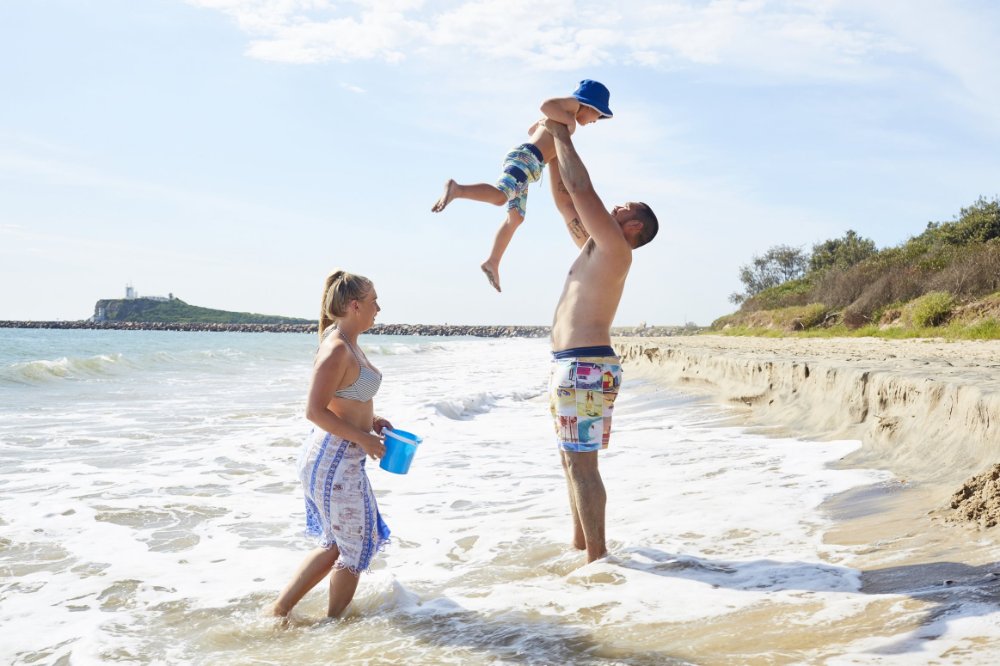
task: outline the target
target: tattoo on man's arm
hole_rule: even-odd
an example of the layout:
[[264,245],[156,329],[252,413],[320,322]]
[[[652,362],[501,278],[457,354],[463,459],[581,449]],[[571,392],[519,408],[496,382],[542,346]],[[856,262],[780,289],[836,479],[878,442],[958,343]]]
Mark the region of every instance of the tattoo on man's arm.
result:
[[561,180],[558,185],[558,189],[560,192],[567,193],[568,195],[568,191],[565,185]]
[[574,218],[569,224],[570,232],[574,237],[582,240],[588,238],[587,232],[578,218]]

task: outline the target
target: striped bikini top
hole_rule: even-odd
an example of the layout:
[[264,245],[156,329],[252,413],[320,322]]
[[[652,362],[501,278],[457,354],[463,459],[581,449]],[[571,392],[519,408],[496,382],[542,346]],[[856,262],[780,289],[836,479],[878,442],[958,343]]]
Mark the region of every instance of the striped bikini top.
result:
[[380,387],[382,376],[379,371],[369,366],[353,345],[345,339],[341,338],[353,353],[359,364],[360,371],[357,379],[350,385],[335,392],[336,397],[355,401],[366,402],[372,399],[377,393]]

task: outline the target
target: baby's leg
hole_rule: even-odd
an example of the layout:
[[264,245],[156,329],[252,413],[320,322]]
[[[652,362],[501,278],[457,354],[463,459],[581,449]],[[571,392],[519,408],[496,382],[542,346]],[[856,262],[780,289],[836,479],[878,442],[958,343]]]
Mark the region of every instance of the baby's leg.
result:
[[517,209],[512,207],[508,209],[508,215],[497,231],[490,257],[480,266],[491,284],[499,293],[501,290],[499,280],[499,263],[509,244],[517,227],[523,222],[523,217]]
[[485,183],[466,185],[459,184],[450,178],[446,183],[444,192],[432,208],[432,212],[440,212],[455,198],[468,199],[488,203],[499,206],[507,202],[507,196],[493,185]]

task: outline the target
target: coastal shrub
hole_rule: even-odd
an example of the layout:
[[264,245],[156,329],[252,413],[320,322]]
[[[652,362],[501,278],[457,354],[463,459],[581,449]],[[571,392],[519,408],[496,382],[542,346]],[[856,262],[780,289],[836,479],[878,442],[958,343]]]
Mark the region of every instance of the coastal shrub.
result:
[[904,302],[912,300],[924,293],[924,275],[919,269],[911,267],[893,270],[876,277],[863,291],[861,295],[850,305],[851,309],[872,321],[874,315],[879,309],[896,302]]
[[986,243],[968,248],[963,253],[957,253],[953,260],[933,277],[928,284],[929,290],[946,291],[961,296],[973,297],[1000,289],[1000,239],[995,239]]
[[915,327],[931,327],[938,326],[946,321],[949,317],[955,304],[954,296],[946,292],[937,291],[928,293],[913,301],[907,308],[910,320]]
[[788,308],[786,310],[790,318],[788,326],[791,330],[803,330],[817,327],[823,323],[829,309],[823,303],[813,303],[807,305]]
[[[789,246],[777,245],[742,269],[741,279],[748,290],[732,299],[740,305],[738,320],[719,322],[716,328],[725,325],[758,328],[788,327],[809,330],[808,318],[799,318],[789,309],[824,304],[823,329],[839,326],[848,332],[873,327],[915,327],[933,335],[952,335],[933,328],[946,321],[963,328],[987,318],[1000,319],[1000,311],[981,303],[983,295],[1000,291],[1000,198],[988,199],[981,198],[960,213],[953,222],[930,222],[923,232],[894,247],[877,250],[873,242],[850,230],[842,237],[813,245],[811,256]],[[808,270],[798,276],[803,256],[808,259]],[[954,299],[960,299],[968,305],[957,306]],[[941,293],[951,294],[950,305]]]
[[872,320],[878,323],[879,326],[887,326],[898,322],[903,314],[903,303],[893,303],[876,310],[872,313]]
[[730,301],[739,304],[767,289],[804,276],[808,268],[808,257],[801,248],[785,245],[777,245],[770,248],[762,255],[753,256],[750,263],[739,267],[739,278],[745,288],[743,293],[735,292],[730,295]]
[[809,272],[815,272],[833,268],[848,268],[874,256],[877,252],[875,244],[871,239],[861,237],[853,230],[848,230],[842,238],[828,240],[813,246],[809,262]]
[[733,314],[724,315],[718,318],[711,323],[710,328],[714,330],[721,330],[728,326],[733,327],[738,325],[740,317],[738,313],[731,313]]
[[992,239],[1000,238],[1000,198],[995,197],[991,200],[981,197],[968,208],[962,208],[957,219],[951,222],[929,222],[925,232],[911,240],[933,244],[963,245],[986,242]]
[[802,278],[783,283],[767,289],[745,300],[741,308],[742,312],[749,312],[761,310],[772,310],[786,307],[804,305],[810,302],[813,290],[811,281],[807,278]]
[[832,307],[843,308],[857,300],[872,281],[876,272],[872,266],[864,264],[846,268],[833,268],[822,273],[816,280],[816,284],[813,294],[814,299],[827,304]]
[[812,327],[821,322],[827,310],[823,304],[809,304],[811,305],[794,306],[770,310],[761,310],[748,315],[745,319],[746,324],[752,327],[765,328],[779,328],[791,331],[797,331]]
[[871,324],[871,317],[867,314],[850,306],[844,309],[841,320],[845,327],[852,330],[867,326]]

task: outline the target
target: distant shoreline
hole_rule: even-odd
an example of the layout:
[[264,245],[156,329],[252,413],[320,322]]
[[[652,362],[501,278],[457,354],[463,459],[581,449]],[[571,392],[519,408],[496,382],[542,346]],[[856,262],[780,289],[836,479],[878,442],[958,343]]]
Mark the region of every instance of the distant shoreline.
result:
[[[273,324],[190,323],[176,322],[94,322],[85,320],[71,321],[0,321],[0,328],[76,330],[119,330],[152,331],[276,333],[317,333],[317,323],[303,324],[277,323]],[[550,326],[510,325],[456,325],[400,324],[377,324],[366,333],[376,335],[455,336],[498,338],[540,338],[549,336]],[[692,334],[701,330],[676,326],[655,326],[651,327],[617,327],[612,329],[612,334],[618,336],[664,337]]]

